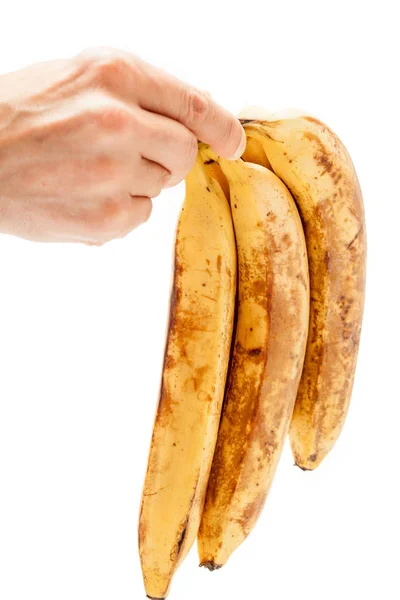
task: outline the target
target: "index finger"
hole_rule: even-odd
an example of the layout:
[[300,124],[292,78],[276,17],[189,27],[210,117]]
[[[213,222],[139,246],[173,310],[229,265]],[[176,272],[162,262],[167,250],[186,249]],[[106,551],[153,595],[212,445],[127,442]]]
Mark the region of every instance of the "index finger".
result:
[[244,130],[238,118],[212,100],[209,95],[152,66],[140,61],[142,81],[136,91],[136,96],[141,107],[149,111],[164,115],[181,123],[196,135],[199,140],[210,145],[215,152],[225,158],[238,159],[244,151],[246,143]]

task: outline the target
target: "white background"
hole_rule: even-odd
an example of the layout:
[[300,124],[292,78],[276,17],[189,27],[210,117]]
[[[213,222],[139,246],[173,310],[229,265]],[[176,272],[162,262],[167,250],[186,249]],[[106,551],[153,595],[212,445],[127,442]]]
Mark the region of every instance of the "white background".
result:
[[[265,598],[307,600],[400,597],[398,571],[399,507],[399,318],[399,132],[398,59],[400,51],[394,1],[277,2],[140,2],[71,0],[64,2],[14,0],[1,3],[0,72],[7,72],[33,62],[74,55],[87,46],[108,45],[126,49],[211,92],[215,98],[235,113],[250,103],[274,109],[292,106],[306,109],[327,122],[346,143],[359,174],[365,198],[369,252],[365,320],[353,400],[346,426],[336,447],[315,473],[305,473],[293,467],[289,448],[285,449],[270,497],[255,531],[221,571],[213,573],[198,569],[195,548],[175,577],[170,598],[178,600]],[[185,188],[181,185],[156,199],[151,220],[125,239],[96,248],[67,245],[40,245],[0,235],[0,599],[5,600],[129,600],[144,597],[137,548],[137,517],[158,388],[167,312],[174,226]]]

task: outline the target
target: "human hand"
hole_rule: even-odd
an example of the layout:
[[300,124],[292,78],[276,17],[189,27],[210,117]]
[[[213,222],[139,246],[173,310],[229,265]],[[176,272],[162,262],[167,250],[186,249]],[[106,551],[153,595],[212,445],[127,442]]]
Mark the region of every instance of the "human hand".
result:
[[215,152],[227,158],[239,157],[244,150],[245,138],[239,120],[217,104],[206,94],[127,53],[107,48],[87,50],[70,60],[56,60],[28,67],[16,72],[0,76],[0,232],[38,241],[80,242],[99,245],[114,238],[120,238],[148,219],[152,208],[151,200],[165,187],[174,185],[184,178],[194,163],[197,153],[197,139],[209,144]]

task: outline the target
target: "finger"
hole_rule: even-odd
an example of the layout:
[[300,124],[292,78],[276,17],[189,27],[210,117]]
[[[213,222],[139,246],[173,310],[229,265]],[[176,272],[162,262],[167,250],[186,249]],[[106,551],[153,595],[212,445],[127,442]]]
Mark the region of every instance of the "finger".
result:
[[105,228],[102,233],[103,233],[102,240],[107,241],[118,238],[118,239],[123,238],[133,230],[148,220],[152,211],[152,201],[149,197],[129,194],[128,198],[123,207],[114,219],[108,220],[108,227],[106,218],[105,223]]
[[244,131],[238,119],[225,109],[213,101],[209,95],[187,84],[157,68],[128,53],[110,48],[95,48],[86,50],[75,57],[80,61],[92,65],[91,73],[97,86],[106,87],[135,103],[139,103],[141,107],[179,122],[187,128],[200,140],[210,145],[216,153],[226,158],[239,158],[244,150],[246,141]]
[[176,184],[183,180],[191,169],[196,159],[198,148],[197,138],[194,134],[178,122],[163,116],[153,113],[142,111],[141,153],[147,159],[163,166],[170,174],[170,178],[168,182],[168,188]]
[[152,201],[150,197],[131,195],[131,209],[128,213],[126,224],[126,233],[125,235],[140,225],[145,223],[150,217],[152,210]]
[[212,100],[210,96],[148,64],[142,69],[139,86],[136,91],[137,99],[142,108],[168,117],[179,122],[191,131],[200,140],[210,145],[216,153],[226,158],[236,159],[240,157],[244,150],[246,142],[245,133],[238,119],[222,107]]
[[101,206],[101,210],[97,219],[93,219],[87,224],[85,237],[87,242],[101,245],[111,240],[124,237],[131,231],[148,220],[152,210],[152,200],[148,197],[136,196],[127,192],[123,194],[120,198],[114,199],[110,198],[105,200]]
[[153,161],[146,158],[141,158],[139,168],[135,175],[135,179],[132,183],[132,190],[135,190],[135,196],[143,196],[151,198],[154,198],[159,195],[162,189],[168,185],[171,175],[170,171],[166,169],[161,165]]

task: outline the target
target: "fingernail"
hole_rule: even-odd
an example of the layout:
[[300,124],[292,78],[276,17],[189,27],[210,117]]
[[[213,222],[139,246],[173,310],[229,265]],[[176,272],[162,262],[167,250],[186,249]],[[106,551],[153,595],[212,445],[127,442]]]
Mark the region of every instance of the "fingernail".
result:
[[244,131],[242,128],[242,137],[239,145],[236,151],[232,157],[231,156],[231,160],[236,160],[240,158],[244,151],[246,147],[246,136]]

